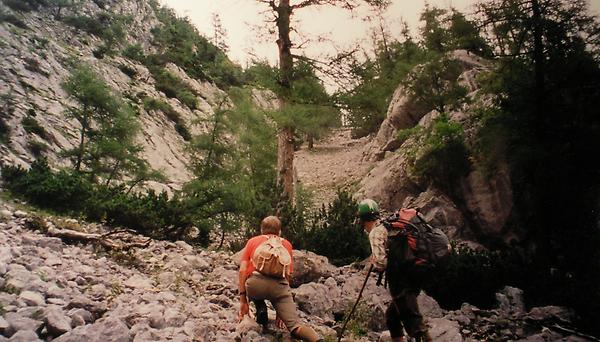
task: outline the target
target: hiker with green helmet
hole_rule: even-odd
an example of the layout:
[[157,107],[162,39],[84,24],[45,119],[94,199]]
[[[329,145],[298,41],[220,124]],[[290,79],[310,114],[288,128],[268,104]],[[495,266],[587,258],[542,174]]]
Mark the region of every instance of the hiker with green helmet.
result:
[[392,300],[386,312],[386,324],[390,332],[391,337],[394,342],[406,341],[404,330],[417,341],[432,341],[418,306],[417,297],[421,290],[423,278],[420,268],[409,262],[398,262],[388,263],[388,231],[380,219],[380,210],[378,205],[373,199],[365,199],[358,204],[358,216],[364,230],[368,233],[372,254],[370,259],[374,269],[380,273],[385,272]]

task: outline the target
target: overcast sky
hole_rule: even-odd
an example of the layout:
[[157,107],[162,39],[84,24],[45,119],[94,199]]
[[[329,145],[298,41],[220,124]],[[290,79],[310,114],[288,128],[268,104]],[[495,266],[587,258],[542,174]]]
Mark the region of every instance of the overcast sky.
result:
[[[259,36],[265,36],[255,28],[260,26],[263,31],[267,28],[273,28],[274,24],[266,21],[269,15],[265,13],[268,7],[253,0],[161,0],[162,3],[174,9],[179,15],[188,17],[206,37],[211,37],[213,32],[212,17],[214,13],[218,14],[227,33],[227,42],[230,47],[229,57],[244,67],[255,56],[261,59],[267,59],[273,64],[277,59],[277,48],[272,38],[267,41]],[[346,47],[357,41],[363,40],[363,46],[368,46],[370,29],[375,23],[363,20],[368,13],[364,10],[353,13],[327,6],[322,6],[315,8],[305,8],[297,11],[295,18],[297,22],[296,26],[301,33],[314,40],[320,37],[327,37],[327,42],[320,42],[313,41],[307,44],[307,54],[314,58],[323,53],[332,53],[336,49],[332,46]],[[400,18],[407,22],[414,36],[417,32],[419,25],[419,16],[425,5],[425,0],[394,0],[385,14],[386,21],[394,37],[398,37],[401,27]],[[477,1],[469,0],[427,0],[430,5],[446,8],[451,6],[463,12],[468,12]],[[600,0],[591,0],[591,6],[594,13],[600,13]],[[295,43],[303,39],[296,36]]]

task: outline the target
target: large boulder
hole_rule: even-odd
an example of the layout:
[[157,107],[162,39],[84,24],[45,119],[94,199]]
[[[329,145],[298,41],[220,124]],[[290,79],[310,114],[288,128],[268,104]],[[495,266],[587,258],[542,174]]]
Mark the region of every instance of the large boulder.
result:
[[461,181],[461,190],[467,208],[480,230],[480,233],[485,236],[500,239],[515,239],[511,234],[504,234],[504,227],[512,212],[513,200],[512,186],[507,166],[505,165],[492,175],[488,176],[484,175],[481,171],[476,169],[471,172],[466,178]]
[[458,323],[454,321],[449,320],[445,318],[433,318],[428,320],[429,327],[429,333],[433,341],[440,342],[461,342],[464,340],[460,332],[460,327]]
[[333,310],[337,303],[342,300],[340,296],[341,295],[341,291],[333,278],[328,278],[325,284],[315,283],[302,284],[297,288],[293,290],[295,302],[298,304],[299,309],[311,315],[317,316],[323,319],[327,318],[332,319],[333,317]]
[[293,287],[297,287],[303,284],[315,281],[322,277],[330,277],[336,269],[332,264],[330,264],[327,258],[323,256],[321,256],[309,251],[297,250],[293,250],[293,274],[291,286]]
[[391,156],[380,163],[373,169],[368,174],[360,183],[360,187],[355,196],[357,198],[370,198],[374,200],[384,209],[391,210],[400,208],[406,197],[413,196],[419,192],[418,186],[410,179],[407,169],[407,162],[402,154],[396,153]]

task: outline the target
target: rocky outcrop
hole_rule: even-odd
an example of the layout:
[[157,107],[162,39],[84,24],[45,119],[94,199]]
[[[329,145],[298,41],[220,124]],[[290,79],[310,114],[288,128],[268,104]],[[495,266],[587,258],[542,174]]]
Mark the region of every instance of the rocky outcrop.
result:
[[[420,145],[412,138],[400,142],[396,136],[398,130],[418,126],[426,128],[441,114],[435,110],[429,111],[420,109],[415,106],[404,89],[404,85],[399,85],[389,105],[387,116],[377,135],[363,151],[363,157],[370,160],[379,160],[375,166],[359,184],[359,189],[356,193],[356,198],[371,198],[377,201],[385,210],[392,211],[404,206],[415,206],[421,208],[426,218],[440,227],[452,238],[462,240],[468,245],[479,246],[474,240],[509,242],[519,240],[519,232],[507,231],[504,226],[512,214],[513,204],[512,186],[507,165],[501,161],[503,156],[498,156],[499,164],[495,173],[490,175],[486,174],[479,168],[473,167],[465,178],[456,180],[457,188],[453,194],[449,194],[414,176],[411,163]],[[485,96],[480,96],[477,75],[491,68],[490,62],[464,51],[460,50],[449,53],[447,57],[458,62],[462,70],[457,82],[467,89],[470,101],[460,109],[447,113],[450,121],[462,124],[465,134],[465,144],[469,146],[474,143],[479,125],[474,117],[475,107],[491,105],[490,99]]]
[[[137,141],[142,147],[141,156],[154,169],[162,172],[168,180],[163,184],[149,182],[149,186],[158,190],[178,189],[191,178],[186,142],[178,132],[172,118],[160,111],[144,108],[143,100],[149,97],[169,104],[192,134],[198,134],[206,129],[200,122],[212,115],[226,96],[225,92],[212,83],[193,79],[175,64],[167,64],[166,69],[180,79],[194,94],[198,103],[197,108],[192,110],[175,98],[170,98],[155,88],[155,80],[146,66],[117,54],[113,56],[106,54],[98,59],[93,52],[104,43],[100,38],[69,26],[59,20],[48,10],[17,13],[0,2],[0,10],[18,18],[27,28],[19,28],[6,21],[0,21],[0,70],[1,121],[8,129],[0,140],[0,164],[28,166],[40,155],[46,156],[53,167],[69,166],[69,162],[59,153],[77,145],[79,125],[77,121],[66,116],[65,111],[76,104],[66,94],[61,85],[70,74],[71,60],[78,60],[91,66],[115,92],[136,108],[141,129]],[[140,44],[147,54],[156,52],[152,43],[152,29],[160,25],[152,6],[146,1],[126,0],[108,0],[104,1],[84,1],[76,14],[65,8],[61,16],[78,15],[95,16],[104,11],[109,13],[127,15],[129,19],[123,45]],[[256,103],[271,108],[274,102],[272,94],[257,90],[252,93]],[[21,123],[24,118],[36,121],[44,132],[27,132]],[[35,151],[31,145],[42,146],[43,151]],[[225,104],[231,105],[227,98]]]

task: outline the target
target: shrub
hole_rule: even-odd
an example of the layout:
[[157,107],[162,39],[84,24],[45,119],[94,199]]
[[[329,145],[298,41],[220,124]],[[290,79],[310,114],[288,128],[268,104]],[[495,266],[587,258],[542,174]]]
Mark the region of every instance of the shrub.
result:
[[26,29],[28,28],[27,24],[13,14],[7,13],[0,9],[0,23],[5,22],[9,23],[17,27],[22,29]]
[[137,61],[141,63],[145,63],[146,55],[145,57],[144,51],[141,45],[139,44],[135,44],[133,45],[127,45],[122,51],[122,55],[127,58]]
[[86,32],[99,37],[102,37],[105,28],[103,24],[96,18],[91,17],[83,15],[78,15],[76,16],[67,16],[63,18],[63,22],[75,28]]
[[10,136],[10,131],[11,133],[10,127],[6,122],[4,118],[0,117],[0,143],[8,144]]
[[192,137],[185,123],[181,118],[180,114],[176,111],[167,103],[163,101],[153,98],[149,97],[145,97],[143,101],[144,108],[147,110],[158,110],[163,112],[169,120],[170,120],[175,124],[175,128],[178,133],[185,141],[190,141]]
[[25,65],[25,69],[26,69],[33,72],[38,73],[42,75],[47,77],[49,76],[48,72],[44,71],[40,66],[39,62],[35,59],[31,58],[24,58]]
[[28,148],[32,153],[35,157],[39,157],[45,152],[48,150],[48,146],[45,143],[33,140],[28,142],[27,146]]
[[348,264],[352,262],[366,258],[370,253],[368,238],[360,226],[355,223],[357,202],[353,200],[349,193],[343,191],[339,191],[335,200],[326,207],[324,206],[314,214],[306,213],[295,207],[285,207],[282,214],[282,225],[287,228],[286,235],[297,249],[306,249],[329,258],[331,263],[339,266]]
[[[429,182],[444,190],[449,194],[453,194],[454,187],[461,178],[467,175],[470,169],[469,152],[464,142],[463,131],[462,126],[458,123],[449,120],[447,116],[443,114],[436,118],[427,128],[412,129],[408,132],[416,140],[407,151],[411,164],[411,174],[423,182]],[[405,134],[405,131],[399,134]]]
[[27,12],[31,11],[36,10],[41,6],[47,5],[47,2],[44,0],[3,0],[4,4],[12,9],[16,11]]
[[22,120],[23,129],[28,133],[32,133],[36,134],[42,138],[46,139],[47,137],[47,133],[45,129],[31,116],[27,115],[29,116],[25,116]]
[[183,83],[177,76],[165,69],[158,69],[154,68],[153,74],[156,81],[156,89],[163,92],[168,98],[177,98],[185,105],[192,110],[197,108],[198,102],[196,97],[188,86]]
[[[53,172],[44,158],[33,163],[30,170],[25,170],[19,167],[7,166],[2,168],[2,178],[5,182],[7,189],[16,195],[25,199],[34,205],[60,213],[86,217],[91,220],[104,222],[129,228],[154,238],[175,240],[184,239],[186,230],[193,225],[192,213],[179,198],[169,199],[166,193],[157,194],[152,191],[142,194],[132,194],[122,186],[109,187],[92,183],[86,175],[81,173],[61,171]],[[190,243],[203,244],[208,243],[208,231],[203,231]]]

